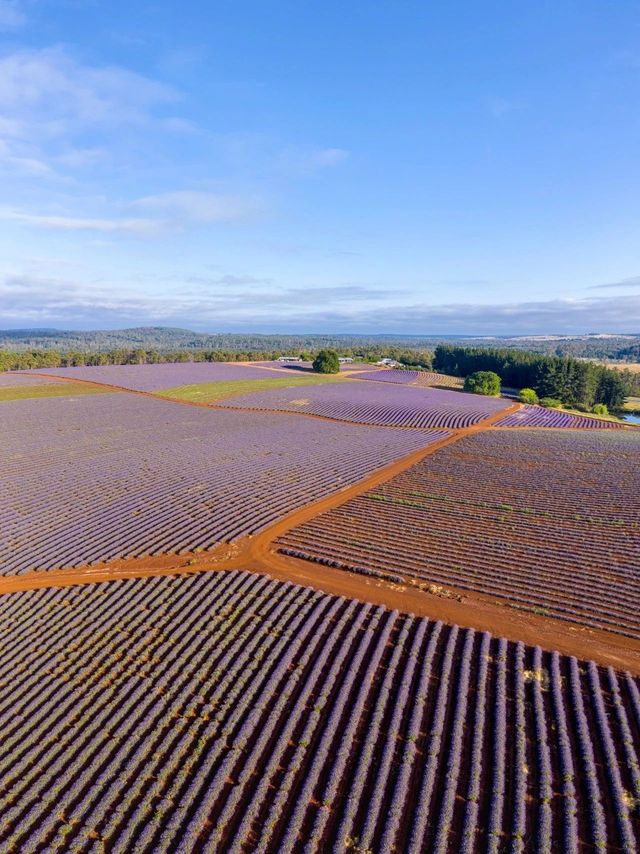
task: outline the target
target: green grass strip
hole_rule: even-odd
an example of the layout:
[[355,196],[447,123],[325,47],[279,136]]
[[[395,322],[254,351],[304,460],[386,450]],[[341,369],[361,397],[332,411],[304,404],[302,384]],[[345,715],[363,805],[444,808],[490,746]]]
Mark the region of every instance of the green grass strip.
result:
[[114,393],[113,389],[81,384],[64,382],[62,383],[49,383],[41,385],[33,385],[0,387],[0,402],[7,401],[41,398],[66,397],[95,394]]
[[227,381],[217,381],[173,387],[154,392],[154,394],[175,399],[197,402],[208,403],[247,393],[265,391],[272,389],[287,388],[295,389],[299,387],[325,384],[343,381],[347,378],[341,375],[311,374],[298,377],[273,378]]

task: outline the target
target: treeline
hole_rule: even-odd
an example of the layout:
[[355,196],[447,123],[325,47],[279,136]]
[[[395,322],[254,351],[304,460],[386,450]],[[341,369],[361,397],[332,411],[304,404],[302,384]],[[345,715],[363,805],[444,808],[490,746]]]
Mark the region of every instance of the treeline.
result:
[[592,362],[579,360],[571,357],[542,355],[536,353],[503,349],[468,348],[449,345],[439,345],[435,350],[433,364],[435,371],[465,377],[476,371],[493,371],[499,375],[504,386],[516,388],[533,388],[541,398],[554,398],[569,406],[591,410],[594,404],[603,403],[611,410],[620,409],[629,393],[629,388],[624,376],[618,372]]
[[0,350],[18,351],[49,350],[60,352],[75,352],[128,350],[141,349],[163,353],[187,350],[203,350],[248,353],[259,353],[263,358],[272,353],[318,352],[323,349],[358,351],[374,349],[378,352],[387,352],[390,348],[400,351],[430,350],[444,338],[433,341],[419,336],[385,335],[311,334],[201,333],[177,328],[155,327],[139,327],[119,330],[74,331],[52,330],[0,330]]
[[[276,359],[283,355],[300,357],[307,361],[312,361],[321,348],[303,351],[290,349],[286,350],[279,349],[270,351],[258,350],[190,349],[162,350],[139,348],[118,348],[107,351],[77,350],[63,351],[36,349],[25,351],[0,350],[0,371],[42,368],[106,365],[147,364],[178,362],[226,362],[267,361]],[[431,368],[433,352],[425,350],[414,350],[392,347],[370,346],[363,348],[344,347],[339,350],[339,354],[361,361],[373,363],[384,357],[392,358],[408,366]]]

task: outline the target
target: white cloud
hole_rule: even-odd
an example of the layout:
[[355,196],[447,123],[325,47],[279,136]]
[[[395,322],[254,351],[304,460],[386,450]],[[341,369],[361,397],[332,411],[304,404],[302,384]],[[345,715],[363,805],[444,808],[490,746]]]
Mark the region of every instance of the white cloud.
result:
[[485,305],[470,303],[435,305],[386,303],[387,291],[362,285],[303,288],[277,288],[273,284],[261,291],[239,287],[244,276],[233,286],[233,276],[221,277],[218,288],[191,290],[177,285],[171,292],[149,294],[126,283],[108,282],[100,283],[15,275],[0,281],[0,326],[50,323],[67,328],[142,325],[153,323],[201,328],[241,328],[250,330],[335,331],[423,334],[515,335],[519,334],[607,332],[634,332],[640,327],[640,295]]
[[0,220],[47,229],[69,231],[93,231],[111,233],[148,234],[158,231],[165,223],[153,219],[135,218],[88,218],[51,215],[36,215],[10,210],[0,210]]
[[169,107],[173,109],[180,96],[172,87],[118,66],[93,66],[77,62],[64,47],[42,49],[21,49],[0,55],[0,166],[15,168],[19,173],[59,179],[95,165],[97,160],[114,159],[121,155],[128,159],[130,150],[118,146],[123,128],[132,129],[139,133],[164,132],[162,111]]
[[0,31],[7,30],[12,30],[21,27],[26,21],[26,16],[16,0],[0,0]]
[[590,290],[612,289],[627,288],[640,288],[640,276],[635,276],[614,282],[590,286]]
[[19,50],[0,58],[0,114],[14,124],[14,132],[21,133],[35,128],[47,136],[58,136],[80,126],[106,124],[113,127],[129,122],[144,122],[154,107],[175,102],[178,98],[177,92],[171,87],[121,67],[81,65],[62,48],[55,47],[37,50]]
[[4,140],[0,138],[0,170],[4,167],[13,172],[17,171],[22,174],[33,176],[45,176],[52,175],[54,171],[49,165],[37,157],[27,156],[26,152],[18,153],[14,153],[15,147]]
[[[143,210],[151,215],[142,217],[104,216],[80,216],[61,213],[34,213],[8,207],[0,207],[0,220],[42,229],[70,231],[91,231],[116,234],[148,235],[170,230],[179,230],[191,224],[209,224],[245,220],[260,210],[259,202],[252,198],[195,191],[176,191],[140,198],[130,203],[125,207]],[[38,164],[34,163],[31,168],[35,174],[38,170]],[[0,147],[0,165],[2,162],[2,151]]]
[[275,158],[276,168],[289,177],[303,177],[327,168],[335,167],[345,162],[349,156],[349,152],[344,149],[335,147],[327,148],[321,148],[298,146],[288,146],[280,151]]
[[219,194],[201,191],[174,191],[141,198],[133,202],[132,206],[162,213],[170,220],[179,222],[186,221],[201,223],[208,223],[239,220],[246,219],[259,211],[261,205],[257,199],[239,196]]

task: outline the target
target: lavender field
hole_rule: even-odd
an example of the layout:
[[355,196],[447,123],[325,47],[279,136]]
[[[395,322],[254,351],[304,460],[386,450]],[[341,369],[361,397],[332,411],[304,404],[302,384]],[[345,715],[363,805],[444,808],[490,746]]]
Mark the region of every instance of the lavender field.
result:
[[510,406],[510,401],[438,389],[409,388],[401,385],[349,381],[344,383],[290,390],[272,390],[236,396],[222,405],[258,410],[274,410],[290,412],[306,412],[338,420],[373,425],[418,428],[461,428],[475,424],[487,417]]
[[0,597],[0,630],[4,652],[0,661],[2,740],[0,744],[0,849],[8,854],[109,851],[118,854],[168,852],[360,851],[459,854],[508,851],[535,852],[635,851],[640,839],[640,682],[626,673],[475,632],[238,571],[33,591]]
[[401,384],[409,384],[413,382],[417,379],[420,372],[407,370],[383,369],[358,372],[356,379],[381,382],[387,382]]
[[372,431],[364,427],[316,422],[279,414],[246,414],[191,407],[116,392],[81,398],[15,401],[0,408],[0,464],[4,476],[0,503],[0,574],[18,574],[30,570],[79,565],[114,558],[178,552],[210,547],[258,531],[293,509],[354,483],[381,466],[441,438],[444,432]]
[[155,391],[178,386],[217,381],[228,381],[260,379],[285,375],[250,366],[218,362],[171,363],[134,365],[85,366],[65,368],[39,369],[23,374],[27,376],[37,376],[43,374],[51,374],[63,378],[85,380],[140,391]]
[[348,570],[416,584],[437,584],[496,597],[516,608],[640,639],[640,433],[620,431],[491,430],[447,446],[386,482],[287,532],[278,541],[285,554]]
[[618,422],[608,421],[592,417],[577,415],[553,409],[548,409],[533,405],[525,405],[520,410],[505,417],[496,423],[495,427],[533,427],[603,429],[620,429],[625,426]]
[[6,372],[0,371],[0,389],[5,388],[28,386],[35,386],[49,384],[61,384],[63,380],[54,379],[44,376],[35,376],[26,372]]
[[381,370],[359,372],[354,375],[356,379],[380,382],[387,382],[404,385],[411,385],[421,387],[433,387],[444,386],[462,389],[464,379],[428,371],[418,370],[383,369]]

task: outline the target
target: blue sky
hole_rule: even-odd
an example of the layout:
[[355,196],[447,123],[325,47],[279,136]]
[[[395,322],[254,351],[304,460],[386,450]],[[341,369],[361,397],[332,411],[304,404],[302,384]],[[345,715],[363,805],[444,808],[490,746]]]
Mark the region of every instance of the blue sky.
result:
[[488,2],[305,2],[99,2],[95,0],[0,0],[0,327],[115,328],[133,325],[171,325],[203,330],[504,334],[640,330],[640,2],[589,0],[526,3]]

